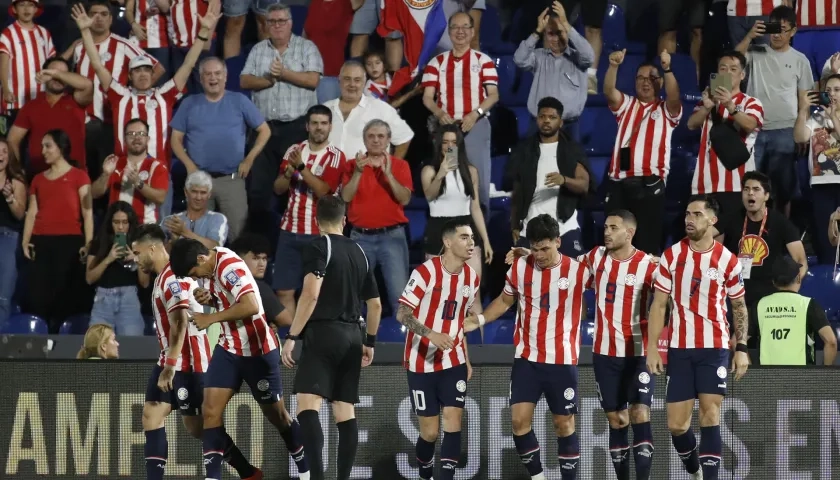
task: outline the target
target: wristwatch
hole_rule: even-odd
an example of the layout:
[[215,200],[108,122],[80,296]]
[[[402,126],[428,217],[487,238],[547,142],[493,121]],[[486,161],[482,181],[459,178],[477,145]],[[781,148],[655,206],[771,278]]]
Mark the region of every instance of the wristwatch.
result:
[[141,180],[140,182],[135,185],[135,189],[137,190],[141,190],[144,188],[145,184],[145,182]]
[[485,113],[485,111],[480,107],[479,106],[476,110],[476,111],[479,115],[479,117],[484,117]]
[[288,333],[285,337],[286,340],[290,340],[297,341],[301,339],[300,335],[294,335],[290,333]]
[[302,172],[306,167],[306,165],[302,162],[298,165],[297,165],[295,169],[299,172]]

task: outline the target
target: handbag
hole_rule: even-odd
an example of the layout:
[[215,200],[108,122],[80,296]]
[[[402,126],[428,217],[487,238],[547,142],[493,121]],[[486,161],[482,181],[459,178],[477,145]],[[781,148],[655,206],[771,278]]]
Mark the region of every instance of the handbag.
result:
[[719,161],[728,170],[734,170],[747,163],[751,157],[751,153],[747,148],[736,126],[731,122],[724,121],[717,107],[711,112],[713,124],[709,132],[709,141],[717,156]]

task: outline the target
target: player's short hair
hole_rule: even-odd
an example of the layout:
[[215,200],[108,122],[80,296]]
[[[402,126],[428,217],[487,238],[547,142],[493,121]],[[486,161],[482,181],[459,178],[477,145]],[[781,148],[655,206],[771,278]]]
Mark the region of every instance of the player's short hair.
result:
[[207,255],[210,253],[208,248],[198,240],[183,238],[179,238],[172,243],[170,251],[170,264],[173,274],[177,277],[188,277],[190,271],[198,265],[198,261],[197,257],[200,255]]
[[718,59],[718,63],[725,58],[730,58],[738,60],[740,65],[741,69],[745,69],[747,64],[747,60],[744,54],[736,50],[731,50],[723,53]]
[[822,81],[824,86],[824,89],[826,84],[827,86],[827,82],[831,80],[840,80],[840,74],[835,73],[824,77]]
[[472,223],[468,220],[463,218],[457,218],[446,221],[443,225],[441,231],[441,237],[444,238],[451,235],[455,234],[459,227],[472,227]]
[[696,202],[704,202],[704,208],[712,212],[713,212],[714,216],[718,216],[720,212],[720,206],[716,199],[712,197],[702,194],[697,194],[689,197],[688,201],[686,205]]
[[663,74],[659,66],[651,61],[647,61],[642,63],[637,67],[637,72],[638,72],[643,68],[652,68],[657,75],[661,79]]
[[469,21],[469,24],[470,28],[473,28],[475,23],[473,17],[466,12],[459,11],[454,14],[450,16],[448,23],[451,26],[453,18],[457,16],[458,15],[463,15],[467,17]]
[[50,57],[44,61],[43,65],[43,69],[48,69],[54,63],[63,63],[67,67],[69,72],[73,72],[70,62],[66,59],[58,55]]
[[144,127],[146,132],[149,132],[149,124],[144,120],[138,117],[134,118],[133,118],[126,122],[125,126],[126,128],[131,125],[135,124],[139,124],[143,126]]
[[536,243],[547,240],[554,240],[560,237],[558,221],[550,215],[546,214],[541,214],[531,219],[527,224],[527,229],[526,236],[528,241],[532,243]]
[[629,227],[637,227],[637,219],[633,213],[625,209],[618,209],[610,212],[605,217],[612,217],[612,216],[621,218],[625,225]]
[[90,14],[91,11],[94,6],[99,6],[104,7],[108,10],[108,14],[111,15],[111,5],[109,0],[89,0],[87,3],[86,13]]
[[796,11],[791,7],[785,5],[781,5],[771,10],[769,17],[769,22],[776,22],[780,23],[785,21],[789,24],[791,28],[796,28],[797,24],[797,18]]
[[321,224],[332,224],[332,225],[340,223],[346,212],[346,203],[340,198],[333,195],[325,195],[318,200],[316,208],[316,220]]
[[136,227],[133,231],[130,238],[130,243],[138,242],[139,243],[153,242],[158,243],[165,243],[166,239],[166,235],[163,229],[158,224],[143,224]]
[[241,233],[229,247],[237,254],[241,256],[250,252],[255,255],[270,254],[270,244],[266,237],[258,234],[250,233]]
[[330,123],[332,123],[332,113],[331,109],[323,105],[319,104],[320,105],[315,105],[309,108],[306,113],[306,123],[310,122],[313,115],[322,115],[327,116]]
[[772,189],[770,178],[766,175],[758,171],[751,171],[745,173],[742,178],[742,185],[745,185],[747,181],[751,180],[759,182],[762,188],[766,193],[771,194],[772,192],[771,187]]
[[537,106],[537,112],[545,108],[555,109],[558,114],[561,118],[564,112],[564,107],[561,101],[553,97],[545,97],[540,99]]

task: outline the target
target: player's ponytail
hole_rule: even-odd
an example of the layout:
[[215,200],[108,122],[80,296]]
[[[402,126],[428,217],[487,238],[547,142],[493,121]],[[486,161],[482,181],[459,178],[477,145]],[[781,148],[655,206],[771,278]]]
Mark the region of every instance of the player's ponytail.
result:
[[78,353],[76,359],[87,359],[100,357],[100,346],[107,341],[109,337],[114,331],[111,326],[104,324],[97,324],[89,327],[83,339],[83,344]]

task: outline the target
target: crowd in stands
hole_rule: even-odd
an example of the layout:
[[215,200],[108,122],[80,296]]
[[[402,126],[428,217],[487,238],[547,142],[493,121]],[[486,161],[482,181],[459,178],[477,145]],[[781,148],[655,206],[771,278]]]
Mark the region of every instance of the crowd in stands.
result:
[[[387,315],[395,306],[412,266],[441,251],[440,229],[447,218],[464,217],[474,225],[477,247],[471,263],[481,273],[486,298],[499,290],[505,268],[503,251],[525,242],[527,220],[547,212],[559,221],[563,254],[578,257],[601,242],[605,213],[621,208],[634,213],[639,224],[633,245],[654,256],[683,236],[682,209],[690,193],[709,194],[722,206],[716,227],[722,242],[752,268],[747,288],[750,303],[765,295],[773,259],[789,255],[806,271],[835,261],[840,208],[840,13],[827,8],[833,0],[658,1],[635,25],[625,15],[635,0],[614,5],[605,0],[532,0],[508,9],[491,0],[388,1],[380,12],[380,0],[312,0],[289,6],[271,0],[90,0],[51,10],[35,0],[14,0],[0,40],[1,131],[0,182],[5,202],[0,202],[0,331],[15,331],[18,316],[37,333],[84,333],[90,323],[110,325],[117,336],[151,334],[150,278],[134,264],[130,235],[139,224],[160,223],[170,239],[195,238],[210,248],[249,238],[248,244],[270,244],[270,252],[240,252],[269,258],[266,278],[289,319],[302,281],[301,246],[319,235],[313,212],[318,196],[336,194],[348,202],[348,233],[378,270]],[[384,20],[389,8],[423,11],[440,1],[447,21],[436,50],[407,85],[392,84],[417,39]]]

